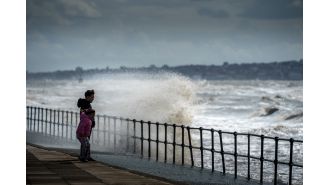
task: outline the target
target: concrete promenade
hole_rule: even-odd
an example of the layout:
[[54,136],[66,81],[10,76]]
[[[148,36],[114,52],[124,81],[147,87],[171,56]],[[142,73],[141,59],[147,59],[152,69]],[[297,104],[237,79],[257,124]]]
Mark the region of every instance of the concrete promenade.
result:
[[[208,169],[203,169],[196,167],[169,164],[141,158],[127,155],[118,155],[92,151],[92,157],[97,161],[90,161],[86,163],[80,162],[78,158],[79,149],[70,149],[47,147],[27,143],[26,148],[26,184],[64,184],[87,185],[114,184],[121,185],[163,185],[167,184],[196,185],[260,185],[259,181],[252,179],[248,180],[244,177],[239,176],[235,179],[234,175],[228,174],[224,175],[218,172],[213,173]],[[264,182],[263,185],[270,185],[275,183],[268,182]]]
[[148,176],[144,176],[140,174],[136,174],[128,171],[112,167],[96,161],[90,161],[86,163],[81,162],[75,157],[61,152],[38,148],[30,145],[26,145],[26,184],[32,185],[35,184],[60,185],[64,184],[81,185],[102,185],[106,184],[117,185],[169,185],[174,183]]

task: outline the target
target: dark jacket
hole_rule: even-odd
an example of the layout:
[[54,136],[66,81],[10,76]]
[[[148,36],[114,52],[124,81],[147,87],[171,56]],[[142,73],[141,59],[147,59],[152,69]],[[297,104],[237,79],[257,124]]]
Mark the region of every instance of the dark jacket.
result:
[[[84,113],[84,110],[89,109],[93,108],[92,107],[90,102],[85,99],[79,98],[77,104],[77,105],[80,109],[80,115],[83,111]],[[92,123],[92,128],[96,127],[95,126],[95,121],[93,118]]]
[[81,112],[86,109],[88,109],[92,108],[91,103],[85,99],[79,98],[77,104],[77,105],[80,109]]

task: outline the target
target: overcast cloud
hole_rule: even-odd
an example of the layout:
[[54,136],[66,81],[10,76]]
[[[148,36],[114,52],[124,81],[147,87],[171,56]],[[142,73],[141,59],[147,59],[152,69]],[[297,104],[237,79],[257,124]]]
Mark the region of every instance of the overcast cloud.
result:
[[302,58],[303,36],[303,15],[302,8],[303,4],[301,0],[32,0],[31,0],[27,0],[27,70],[31,72],[73,69],[78,66],[85,68],[103,68],[107,66],[111,68],[117,68],[121,66],[135,67],[148,66],[152,64],[159,66],[166,64],[171,66],[189,64],[216,64],[220,65],[225,61],[232,63],[257,62],[267,62],[289,60],[298,60]]

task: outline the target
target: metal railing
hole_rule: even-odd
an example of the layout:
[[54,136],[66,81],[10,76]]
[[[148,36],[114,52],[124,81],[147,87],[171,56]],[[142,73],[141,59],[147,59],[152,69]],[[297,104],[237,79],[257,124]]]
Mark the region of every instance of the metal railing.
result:
[[[275,185],[279,183],[279,176],[289,184],[302,183],[302,145],[303,141],[299,140],[267,136],[248,133],[227,132],[220,130],[193,127],[181,125],[162,123],[139,120],[103,115],[96,115],[95,118],[96,125],[92,132],[91,143],[106,148],[110,152],[135,154],[143,158],[153,159],[160,162],[199,167],[202,169],[209,169],[212,173],[233,174],[236,179],[238,175],[245,176],[248,180],[253,179],[259,180],[262,184],[265,180],[272,181]],[[58,110],[36,107],[27,106],[27,131],[33,133],[40,133],[46,136],[53,136],[68,140],[76,140],[75,133],[80,117],[78,112]]]

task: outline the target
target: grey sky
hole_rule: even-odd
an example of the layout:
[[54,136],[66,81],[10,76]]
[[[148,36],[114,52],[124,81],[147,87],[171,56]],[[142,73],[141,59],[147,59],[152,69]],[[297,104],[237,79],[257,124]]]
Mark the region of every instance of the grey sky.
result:
[[170,66],[188,64],[221,64],[225,61],[231,63],[280,61],[293,59],[298,60],[303,57],[303,4],[301,0],[152,0],[27,0],[27,70],[31,72],[73,69],[78,66],[89,68],[103,68],[107,66],[111,68],[117,68],[121,66],[137,67],[153,65],[161,66],[165,64]]

